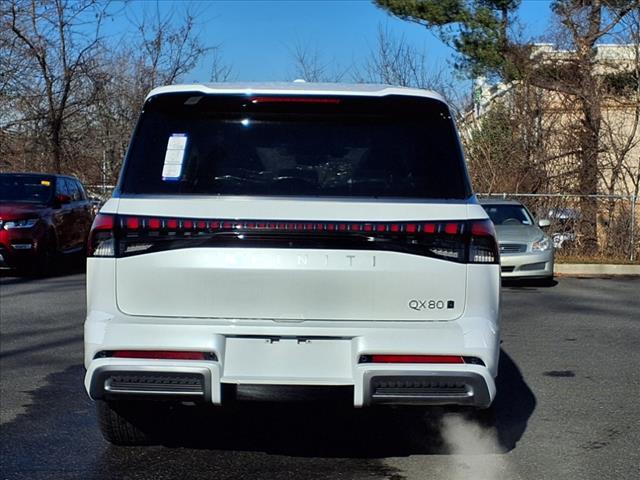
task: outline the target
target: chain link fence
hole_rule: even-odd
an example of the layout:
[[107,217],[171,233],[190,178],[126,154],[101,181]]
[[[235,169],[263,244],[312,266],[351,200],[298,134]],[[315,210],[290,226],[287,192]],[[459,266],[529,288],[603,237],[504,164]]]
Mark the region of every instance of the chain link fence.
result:
[[103,202],[104,202],[110,198],[114,189],[115,189],[115,185],[99,184],[84,184],[88,194],[92,197]]
[[[481,198],[493,198],[517,200],[526,206],[537,219],[548,219],[551,225],[544,229],[553,240],[556,248],[556,254],[559,259],[591,260],[604,259],[638,263],[640,251],[640,198],[636,196],[612,195],[529,194],[525,193],[493,193],[491,194],[477,194]],[[582,206],[588,198],[595,207],[597,227],[597,251],[587,247],[584,237],[580,232],[580,226],[583,219]]]

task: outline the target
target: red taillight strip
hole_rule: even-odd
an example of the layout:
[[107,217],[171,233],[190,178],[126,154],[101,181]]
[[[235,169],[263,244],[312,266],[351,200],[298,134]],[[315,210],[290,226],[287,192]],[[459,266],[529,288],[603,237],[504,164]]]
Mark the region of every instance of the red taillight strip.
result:
[[178,351],[170,351],[124,350],[117,351],[113,351],[111,356],[115,358],[151,359],[191,360],[206,360],[212,355],[202,352]]
[[[262,235],[274,244],[290,235],[289,247],[292,240],[303,246],[305,238],[311,242],[316,241],[312,237],[320,234],[334,245],[342,241],[349,241],[349,248],[358,248],[354,243],[358,235],[367,249],[393,250],[435,257],[445,260],[463,263],[497,264],[499,260],[494,226],[489,219],[386,222],[340,221],[285,221],[187,218],[100,214],[96,218],[90,237],[88,256],[117,257],[144,253],[152,250],[136,248],[128,250],[127,242],[146,238],[150,241],[163,240],[162,244],[152,245],[155,251],[173,248],[183,248],[184,243],[173,244],[169,241],[190,238],[206,240],[210,244],[216,243],[228,245],[235,241],[260,241]],[[105,249],[96,249],[99,242]]]
[[[208,220],[185,218],[152,218],[132,216],[126,216],[120,223],[121,227],[128,231],[169,229],[177,231],[208,230],[255,230],[308,231],[369,232],[419,234],[429,234],[444,233],[448,235],[462,234],[465,230],[464,221],[439,221],[426,223],[412,222],[338,222],[298,221],[280,222],[260,220]],[[472,224],[473,234],[484,235],[490,234],[490,229],[481,221],[476,221]],[[105,229],[111,228],[106,225]]]
[[465,362],[462,356],[442,355],[399,355],[379,354],[375,354],[368,357],[370,363],[407,363],[430,364],[461,364]]

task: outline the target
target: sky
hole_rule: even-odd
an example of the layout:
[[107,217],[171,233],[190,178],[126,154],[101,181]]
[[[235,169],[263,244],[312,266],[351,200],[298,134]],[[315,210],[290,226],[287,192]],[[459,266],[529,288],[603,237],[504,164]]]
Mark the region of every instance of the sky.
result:
[[[445,45],[424,27],[391,16],[367,0],[261,0],[247,1],[245,0],[190,1],[192,9],[197,12],[201,39],[208,46],[217,46],[221,60],[233,68],[232,80],[241,81],[289,81],[295,79],[292,52],[296,45],[318,52],[323,61],[341,71],[360,63],[375,46],[378,27],[386,28],[395,38],[402,37],[409,43],[425,53],[430,69],[445,69],[453,80],[453,50]],[[132,28],[132,19],[140,18],[143,12],[154,13],[158,8],[162,16],[168,14],[177,19],[186,6],[185,2],[175,1],[133,0],[128,3],[123,12],[111,21],[107,31],[115,37]],[[524,35],[536,39],[545,32],[548,23],[550,1],[538,0],[523,0],[519,14]],[[209,81],[212,59],[204,58],[196,68],[185,77],[184,81]]]

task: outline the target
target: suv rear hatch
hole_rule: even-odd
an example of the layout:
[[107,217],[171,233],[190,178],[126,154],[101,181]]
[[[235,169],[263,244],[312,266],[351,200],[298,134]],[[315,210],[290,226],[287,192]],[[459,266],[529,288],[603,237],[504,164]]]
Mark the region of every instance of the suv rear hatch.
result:
[[148,101],[134,135],[121,180],[118,215],[106,220],[113,232],[118,306],[126,315],[244,319],[316,320],[453,320],[463,313],[466,293],[466,265],[472,254],[473,229],[482,229],[468,220],[467,199],[471,194],[456,133],[447,106],[437,99],[404,96],[364,97],[206,95],[197,92],[152,96]]

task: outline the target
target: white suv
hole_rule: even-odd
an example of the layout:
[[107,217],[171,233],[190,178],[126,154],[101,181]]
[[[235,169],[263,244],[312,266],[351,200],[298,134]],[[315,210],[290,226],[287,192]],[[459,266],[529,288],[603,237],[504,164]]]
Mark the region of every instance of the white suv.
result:
[[148,441],[155,425],[151,407],[183,401],[220,404],[237,389],[249,386],[341,386],[352,391],[354,407],[376,404],[468,405],[486,409],[494,400],[499,351],[500,265],[493,226],[472,192],[450,110],[438,94],[422,90],[366,85],[293,84],[187,85],[163,87],[150,92],[130,145],[116,193],[102,208],[91,230],[87,275],[88,314],[85,325],[86,390],[97,401],[103,434],[112,443],[131,444]]

